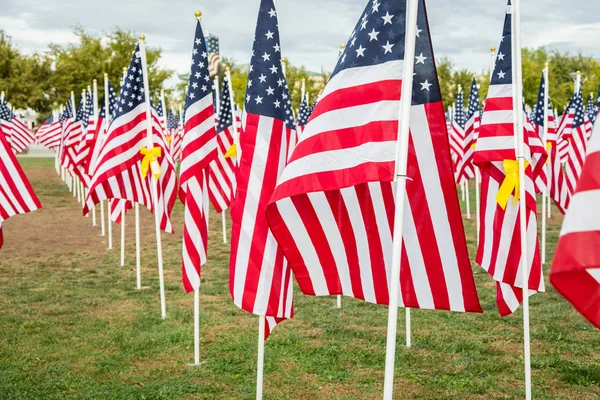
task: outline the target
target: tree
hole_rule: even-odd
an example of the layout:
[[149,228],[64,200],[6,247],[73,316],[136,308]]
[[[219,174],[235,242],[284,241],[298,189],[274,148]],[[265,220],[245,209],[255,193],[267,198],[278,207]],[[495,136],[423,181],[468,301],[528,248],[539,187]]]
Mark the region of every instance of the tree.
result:
[[36,53],[30,56],[26,56],[20,53],[20,51],[12,45],[11,38],[6,35],[4,31],[0,30],[0,88],[5,91],[8,100],[18,109],[31,108],[46,113],[50,111],[52,101],[49,94],[51,88],[50,77],[52,76],[51,61],[46,57]]
[[[113,32],[106,35],[106,44],[103,44],[102,37],[89,33],[79,26],[74,29],[75,34],[79,39],[78,43],[65,46],[61,46],[54,44],[49,45],[48,55],[54,64],[54,72],[51,78],[52,96],[57,106],[66,102],[73,89],[77,95],[96,79],[98,84],[99,97],[103,97],[103,77],[106,72],[115,87],[122,76],[124,67],[128,67],[133,52],[137,43],[138,39],[132,32],[116,28]],[[157,64],[161,54],[161,49],[146,47],[149,76],[149,84],[152,96],[158,96],[164,82],[172,75],[172,71],[160,68]]]

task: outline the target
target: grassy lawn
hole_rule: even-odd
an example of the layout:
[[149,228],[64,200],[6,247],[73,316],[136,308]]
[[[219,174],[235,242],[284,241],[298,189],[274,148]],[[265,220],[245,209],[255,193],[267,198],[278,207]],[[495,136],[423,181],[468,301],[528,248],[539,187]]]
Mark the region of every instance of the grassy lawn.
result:
[[[189,367],[193,354],[193,295],[186,295],[181,286],[181,257],[182,207],[178,204],[173,212],[177,235],[163,235],[167,308],[168,319],[162,321],[160,315],[153,219],[147,211],[142,211],[142,282],[148,289],[135,290],[134,225],[126,225],[126,267],[119,267],[120,226],[114,226],[115,250],[107,251],[107,238],[99,236],[100,228],[91,226],[91,218],[82,218],[76,201],[55,174],[53,159],[20,159],[45,209],[4,222],[5,246],[0,252],[0,399],[249,399],[254,397],[258,318],[235,308],[228,292],[228,246],[222,243],[220,215],[211,214],[209,261],[203,272],[200,300],[201,314],[201,367]],[[404,349],[404,310],[400,310],[395,392],[396,399],[523,399],[522,312],[503,319],[497,315],[494,282],[479,266],[472,264],[485,315],[478,315],[412,310],[413,349]],[[279,325],[265,344],[265,399],[379,399],[382,395],[387,308],[344,297],[342,311],[335,308],[335,298],[310,298],[295,290],[296,317]],[[547,283],[547,292],[531,297],[532,358],[534,399],[600,399],[600,334],[582,319]],[[562,218],[554,208],[548,231],[549,261],[559,233]],[[476,251],[475,219],[465,221],[471,257]],[[472,210],[476,198],[471,192]]]

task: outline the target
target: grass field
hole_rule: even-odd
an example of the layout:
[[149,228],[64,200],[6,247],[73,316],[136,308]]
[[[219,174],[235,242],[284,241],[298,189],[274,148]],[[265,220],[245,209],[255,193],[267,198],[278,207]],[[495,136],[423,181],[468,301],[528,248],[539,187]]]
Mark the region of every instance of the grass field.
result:
[[[182,209],[179,204],[174,211],[177,235],[163,234],[168,319],[162,321],[160,316],[153,219],[147,211],[142,212],[142,283],[149,289],[135,290],[134,231],[128,225],[126,267],[119,267],[120,227],[114,226],[115,250],[107,251],[107,238],[99,236],[100,228],[91,228],[91,218],[81,218],[77,203],[54,172],[53,159],[22,159],[22,164],[45,208],[32,214],[13,218],[4,223],[5,246],[0,252],[0,399],[249,399],[254,397],[257,332],[257,318],[237,309],[230,300],[228,288],[228,246],[222,243],[219,215],[211,214],[209,262],[203,269],[201,293],[201,367],[188,367],[193,355],[193,297],[182,290],[180,265]],[[404,311],[400,309],[395,399],[523,399],[522,334],[522,312],[501,320],[496,311],[494,283],[480,267],[472,264],[485,315],[477,315],[413,310],[413,349],[404,349]],[[265,399],[379,399],[382,395],[387,308],[344,297],[342,311],[335,308],[335,298],[309,298],[295,290],[296,317],[279,325],[265,344]],[[534,399],[600,399],[600,336],[547,284],[547,292],[531,297],[532,360]],[[553,252],[562,220],[555,209],[549,225],[549,253]],[[466,226],[471,257],[475,254],[475,220],[468,220]]]

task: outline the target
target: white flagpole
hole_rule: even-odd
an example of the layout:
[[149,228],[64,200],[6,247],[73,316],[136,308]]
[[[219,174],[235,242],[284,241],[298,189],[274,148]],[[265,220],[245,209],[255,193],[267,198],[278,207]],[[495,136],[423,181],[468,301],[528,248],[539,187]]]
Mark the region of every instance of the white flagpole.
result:
[[489,70],[490,78],[490,82],[495,68],[496,56],[496,49],[495,47],[491,47],[490,62],[490,72]]
[[[73,195],[73,197],[77,197],[77,191],[78,187],[77,180],[73,174],[69,171],[70,175],[72,176],[71,183],[71,187]],[[77,107],[75,103],[75,100],[74,91],[71,91],[71,95],[72,109],[74,118],[76,118],[77,111]]]
[[200,288],[198,287],[194,292],[194,365],[199,367],[200,363],[200,338],[199,315],[199,294]]
[[[384,389],[383,400],[392,400],[393,396],[395,358],[399,296],[400,296],[400,271],[402,244],[403,220],[405,205],[406,189],[407,159],[412,95],[417,16],[418,12],[418,0],[407,0],[407,18],[404,60],[411,60],[404,65],[401,94],[401,103],[399,111],[399,129],[396,153],[396,201],[394,226],[392,263],[389,286],[390,290],[390,302],[388,312],[388,321]],[[407,339],[410,334],[407,327]],[[409,317],[407,312],[407,322]]]
[[[110,108],[109,95],[108,82],[109,82],[107,72],[104,75],[104,100],[105,118],[104,123],[107,131],[109,122],[111,117]],[[100,201],[100,208],[101,230],[101,236],[106,236],[106,226],[104,208],[104,201]],[[110,220],[110,206],[108,206],[108,214]],[[103,134],[103,130],[99,131]]]
[[266,316],[259,316],[258,339],[257,371],[256,400],[262,400],[263,394],[263,383],[264,361],[265,335],[265,330]]
[[[95,123],[95,129],[100,129],[100,127],[98,127],[98,96],[97,81],[95,78],[93,81],[93,116]],[[96,227],[97,225],[96,205],[94,204],[92,208],[92,226]]]
[[233,118],[233,122],[234,142],[236,146],[236,150],[238,153],[237,157],[239,160],[239,151],[240,153],[239,144],[239,135],[237,123],[237,118],[236,107],[234,97],[234,93],[231,80],[230,69],[229,67],[226,67],[226,73],[228,82],[228,86],[230,94],[230,102]]
[[[220,110],[220,82],[219,75],[217,74],[214,79],[215,96],[216,100],[215,102],[216,106],[215,111],[218,117]],[[223,243],[227,244],[227,240],[226,219],[225,210],[223,210],[221,214],[222,225]],[[232,107],[233,122],[234,126],[236,123],[234,110]],[[225,73],[230,73],[227,69]],[[230,91],[230,97],[232,97],[232,93]]]
[[108,236],[108,250],[112,250],[113,248],[113,237],[112,230],[111,211],[113,199],[108,199],[107,202],[107,216]]
[[[546,215],[546,207],[549,206],[548,200],[549,198],[549,190],[551,183],[551,179],[547,162],[543,167],[546,173],[547,178],[548,178],[546,186],[542,196],[542,232],[541,255],[541,260],[542,264],[546,264],[546,236],[547,232]],[[546,149],[548,130],[548,96],[549,90],[548,75],[548,63],[546,63],[543,71],[544,81],[544,116],[542,140],[544,145],[544,149]]]
[[470,201],[469,186],[469,180],[467,179],[466,178],[464,186],[465,184],[466,204],[466,215],[467,219],[471,219]]
[[513,30],[513,75],[514,79],[513,90],[513,108],[516,118],[517,157],[519,164],[519,179],[521,182],[519,186],[520,196],[520,204],[521,258],[520,266],[523,289],[523,315],[524,349],[525,389],[526,400],[531,400],[531,374],[530,349],[529,293],[528,287],[529,275],[527,235],[526,236],[527,225],[526,192],[524,179],[525,175],[524,144],[523,129],[524,123],[523,119],[522,100],[522,62],[520,29],[521,24],[520,5],[520,0],[513,0],[512,10]]
[[125,210],[125,206],[123,206],[121,217],[121,239],[120,243],[121,247],[120,262],[120,266],[124,266],[125,264],[125,214],[126,214]]
[[141,284],[141,257],[140,234],[139,203],[135,203],[135,240],[136,246],[135,250],[136,256],[136,287],[139,291],[142,289]]
[[[159,278],[161,311],[162,319],[166,319],[166,309],[164,280],[162,246],[160,224],[160,217],[158,213],[157,198],[158,200],[158,181],[153,172],[153,165],[150,165],[151,183],[156,234],[157,253]],[[152,134],[151,110],[149,93],[148,72],[145,48],[145,36],[141,34],[139,43],[140,51],[140,56],[143,70],[144,80],[143,78],[145,100],[146,104],[146,113],[148,150],[151,150],[154,146]]]

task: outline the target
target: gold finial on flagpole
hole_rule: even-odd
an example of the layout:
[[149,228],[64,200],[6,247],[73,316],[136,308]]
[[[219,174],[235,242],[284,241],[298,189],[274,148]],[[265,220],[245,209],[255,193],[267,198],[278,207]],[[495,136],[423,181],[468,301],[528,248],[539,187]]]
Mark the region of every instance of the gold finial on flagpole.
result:
[[478,76],[477,75],[477,72],[473,72],[472,75],[474,77]]
[[108,73],[104,73],[104,77],[107,78],[108,77]]
[[287,58],[285,57],[284,56],[281,60],[282,63],[287,63]]
[[227,72],[230,72],[230,67],[228,66],[226,66],[225,69]]
[[550,67],[549,66],[549,62],[546,62],[545,65],[546,68]]
[[496,47],[491,47],[491,52],[494,53],[496,52]]
[[198,19],[202,16],[202,12],[198,10],[196,12],[195,10],[195,15],[196,19]]
[[344,50],[346,46],[345,44],[341,44],[340,48],[342,49],[340,50]]
[[143,34],[140,35],[140,40],[143,41],[145,41],[145,35]]

